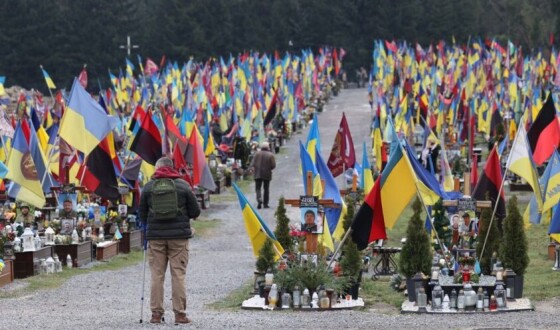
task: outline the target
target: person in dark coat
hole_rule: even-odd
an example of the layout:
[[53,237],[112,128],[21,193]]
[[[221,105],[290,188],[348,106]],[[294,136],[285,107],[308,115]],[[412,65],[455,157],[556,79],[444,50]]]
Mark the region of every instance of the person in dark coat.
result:
[[[272,171],[276,166],[274,154],[270,150],[268,142],[263,142],[261,145],[261,149],[255,153],[251,162],[251,168],[253,169],[254,175],[256,194],[258,205],[258,210],[262,207],[264,202],[264,208],[269,208],[269,187],[272,176]],[[261,187],[264,187],[264,196],[261,196]]]
[[[200,216],[200,209],[196,198],[187,182],[182,179],[182,175],[173,168],[173,163],[170,158],[164,157],[158,160],[155,166],[156,170],[152,178],[145,186],[142,193],[139,208],[139,217],[146,229],[146,238],[149,242],[148,249],[148,255],[151,274],[151,291],[150,306],[152,313],[151,323],[161,323],[164,312],[164,284],[166,269],[169,262],[172,281],[172,304],[175,317],[175,323],[190,323],[191,319],[186,316],[186,285],[185,278],[189,255],[189,239],[194,235],[189,220]],[[162,220],[157,218],[152,208],[152,197],[155,181],[162,178],[172,179],[175,184],[177,203],[177,214],[175,218]]]

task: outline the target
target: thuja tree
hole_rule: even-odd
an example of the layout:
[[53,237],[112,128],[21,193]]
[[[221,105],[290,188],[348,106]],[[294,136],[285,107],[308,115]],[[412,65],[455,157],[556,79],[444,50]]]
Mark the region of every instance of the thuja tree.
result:
[[[438,235],[438,237],[442,244],[449,248],[452,236],[452,231],[450,228],[449,219],[446,217],[445,212],[443,205],[442,199],[439,199],[433,207],[433,217],[434,219],[433,224],[434,228]],[[444,250],[444,248],[440,246],[440,242],[436,240],[435,244],[436,250]]]
[[278,241],[283,248],[287,251],[293,251],[293,244],[292,239],[290,236],[290,232],[289,225],[290,219],[286,216],[285,200],[283,196],[279,200],[278,206],[275,213],[276,223],[275,235]]
[[[500,234],[497,225],[496,219],[491,223],[492,208],[484,208],[479,219],[479,231],[477,239],[476,251],[479,261],[481,269],[483,274],[490,274],[492,269],[491,260],[492,253],[499,251],[500,243]],[[484,244],[485,240],[484,254],[481,255]]]
[[401,251],[400,256],[399,265],[401,273],[407,277],[411,277],[418,272],[428,274],[431,268],[432,258],[432,250],[429,236],[424,227],[424,224],[421,218],[422,208],[420,200],[416,199],[412,205],[413,213],[408,224],[407,231],[407,239]]
[[269,269],[274,269],[276,255],[274,250],[273,243],[271,239],[267,238],[265,242],[259,251],[259,255],[256,262],[256,267],[257,271],[265,273]]
[[345,233],[348,229],[349,229],[352,224],[355,212],[355,200],[349,196],[345,197],[345,202],[347,209],[345,216],[343,218],[343,227]]
[[514,194],[509,200],[507,207],[507,215],[503,222],[503,238],[501,241],[499,256],[505,268],[511,268],[517,275],[523,275],[529,263],[528,248],[528,244],[525,232],[523,220],[518,208],[517,198]]

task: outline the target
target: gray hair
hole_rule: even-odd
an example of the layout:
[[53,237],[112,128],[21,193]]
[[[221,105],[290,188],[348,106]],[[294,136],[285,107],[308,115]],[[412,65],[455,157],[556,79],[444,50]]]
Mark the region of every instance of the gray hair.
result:
[[163,158],[158,159],[155,165],[156,170],[157,169],[163,167],[173,167],[173,162],[170,158],[166,157],[161,157]]

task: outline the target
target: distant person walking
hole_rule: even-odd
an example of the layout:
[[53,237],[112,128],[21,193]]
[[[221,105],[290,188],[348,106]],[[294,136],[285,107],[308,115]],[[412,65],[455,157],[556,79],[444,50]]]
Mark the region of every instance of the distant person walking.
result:
[[144,188],[140,201],[139,216],[144,225],[147,225],[146,238],[149,242],[148,256],[151,273],[151,291],[150,306],[152,313],[150,323],[161,323],[164,312],[164,285],[166,269],[169,262],[172,285],[172,303],[176,324],[190,323],[191,319],[186,316],[186,287],[185,278],[189,255],[189,240],[193,235],[189,220],[200,216],[200,209],[197,201],[187,182],[181,178],[181,174],[174,169],[172,160],[164,156],[156,162],[154,175]]
[[[250,166],[254,171],[254,176],[258,209],[262,207],[264,202],[264,208],[269,208],[269,187],[272,176],[272,171],[276,165],[274,156],[270,149],[268,142],[263,142],[259,151],[257,151],[253,158]],[[261,189],[264,185],[264,196],[261,195]]]

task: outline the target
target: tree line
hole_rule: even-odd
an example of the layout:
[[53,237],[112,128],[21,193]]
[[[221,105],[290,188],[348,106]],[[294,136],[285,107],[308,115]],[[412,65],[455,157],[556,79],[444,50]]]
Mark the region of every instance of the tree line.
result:
[[466,43],[472,38],[492,38],[504,44],[508,39],[528,50],[549,46],[550,34],[560,32],[560,0],[280,0],[82,0],[78,1],[66,0],[0,0],[0,76],[6,76],[6,86],[17,85],[47,91],[39,66],[43,65],[59,88],[69,88],[84,64],[87,64],[90,81],[89,89],[106,88],[109,84],[108,69],[117,74],[120,67],[124,70],[126,51],[118,46],[125,45],[127,34],[139,48],[132,51],[131,61],[137,64],[137,54],[144,60],[148,57],[160,64],[162,57],[182,63],[192,56],[197,60],[221,56],[227,57],[246,51],[274,52],[297,51],[308,47],[316,51],[320,46],[327,45],[345,48],[347,54],[343,64],[352,80],[356,68],[370,66],[374,39],[402,39],[427,45],[442,39],[448,42]]

